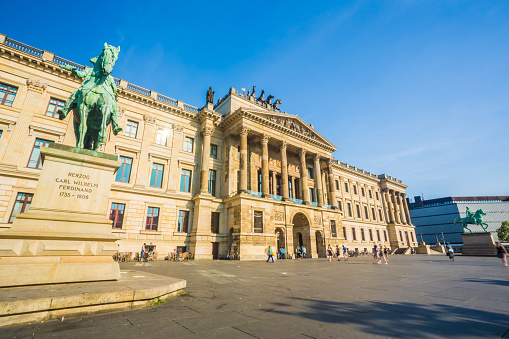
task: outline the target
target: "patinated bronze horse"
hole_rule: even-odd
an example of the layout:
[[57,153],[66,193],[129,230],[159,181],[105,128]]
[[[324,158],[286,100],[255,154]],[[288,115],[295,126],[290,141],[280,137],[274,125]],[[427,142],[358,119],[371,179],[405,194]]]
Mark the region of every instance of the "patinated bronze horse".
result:
[[481,209],[478,210],[474,213],[470,212],[469,208],[467,206],[467,212],[466,210],[467,216],[464,218],[456,218],[454,221],[454,225],[456,225],[456,223],[461,222],[464,230],[464,233],[467,229],[471,234],[472,232],[468,227],[469,224],[477,225],[482,227],[485,232],[487,232],[487,230],[488,224],[484,223],[482,216],[487,214]]
[[97,57],[91,59],[90,61],[94,66],[80,72],[75,66],[61,65],[62,68],[72,71],[78,78],[85,78],[79,89],[70,96],[66,102],[63,109],[59,110],[59,118],[63,120],[74,107],[74,130],[76,138],[76,147],[94,150],[99,148],[100,144],[106,141],[106,129],[111,122],[113,132],[116,136],[122,129],[118,124],[118,116],[117,89],[113,77],[110,75],[117,59],[120,47],[116,48],[105,43],[101,54]]

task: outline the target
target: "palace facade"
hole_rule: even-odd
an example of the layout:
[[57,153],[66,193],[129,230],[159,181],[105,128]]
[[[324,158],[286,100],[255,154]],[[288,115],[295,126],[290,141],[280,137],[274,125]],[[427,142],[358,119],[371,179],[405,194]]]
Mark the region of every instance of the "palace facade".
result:
[[[325,257],[326,246],[345,245],[349,250],[369,251],[375,243],[388,246],[397,253],[404,253],[417,243],[405,196],[406,186],[399,180],[385,174],[376,175],[334,159],[331,154],[338,149],[310,125],[295,115],[280,112],[277,107],[233,88],[214,105],[209,103],[201,109],[116,78],[119,97],[119,122],[124,131],[115,137],[110,129],[107,143],[101,146],[101,152],[118,155],[122,164],[116,174],[109,201],[113,232],[118,238],[119,251],[139,252],[144,243],[156,245],[161,258],[175,249],[193,253],[196,259],[210,259],[224,257],[229,250],[238,251],[243,259],[265,259],[268,246],[285,248],[293,254],[296,246],[305,246],[309,257]],[[40,156],[40,149],[52,142],[75,146],[72,117],[59,121],[56,111],[81,83],[71,72],[60,68],[61,64],[83,67],[46,51],[31,47],[0,34],[0,230],[9,228],[16,215],[29,209],[43,163]]]

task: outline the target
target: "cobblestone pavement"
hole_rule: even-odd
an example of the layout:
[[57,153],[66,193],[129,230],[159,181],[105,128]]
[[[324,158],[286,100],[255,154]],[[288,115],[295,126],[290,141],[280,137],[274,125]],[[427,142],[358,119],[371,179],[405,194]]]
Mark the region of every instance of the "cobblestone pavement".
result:
[[509,267],[503,267],[498,258],[457,257],[454,263],[444,256],[417,256],[391,256],[388,266],[372,264],[371,258],[352,258],[347,262],[329,262],[323,259],[277,261],[273,263],[259,262],[218,261],[133,263],[121,264],[121,270],[133,269],[185,279],[188,283],[185,294],[152,308],[74,318],[0,328],[0,338],[209,338],[371,338],[375,337],[420,338],[448,337],[463,338],[500,338],[509,335]]

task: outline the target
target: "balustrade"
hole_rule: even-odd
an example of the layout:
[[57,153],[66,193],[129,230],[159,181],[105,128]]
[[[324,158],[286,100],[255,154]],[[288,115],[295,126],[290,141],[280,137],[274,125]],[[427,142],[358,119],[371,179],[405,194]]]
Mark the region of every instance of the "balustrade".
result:
[[32,47],[17,41],[9,38],[6,38],[5,43],[5,45],[16,49],[21,51],[38,57],[42,57],[43,51],[39,49]]

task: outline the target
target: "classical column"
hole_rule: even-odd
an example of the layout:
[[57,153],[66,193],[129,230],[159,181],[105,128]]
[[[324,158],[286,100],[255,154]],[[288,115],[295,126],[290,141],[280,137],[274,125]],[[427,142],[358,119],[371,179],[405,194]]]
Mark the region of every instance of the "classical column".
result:
[[272,190],[271,194],[275,196],[277,195],[277,182],[276,173],[274,170],[272,173]]
[[247,138],[249,131],[249,129],[243,126],[240,130],[240,140],[241,138],[240,147],[240,193],[247,193],[247,169],[248,163],[247,165],[248,160],[247,153]]
[[323,206],[323,196],[322,179],[320,165],[320,156],[317,154],[315,154],[314,158],[315,178],[314,183],[315,181],[315,186],[317,190],[317,201],[319,206]]
[[302,149],[299,152],[301,164],[301,173],[300,171],[301,177],[301,186],[303,202],[305,204],[310,204],[309,192],[308,179],[308,175],[306,163],[306,150]]
[[288,179],[288,174],[287,153],[287,141],[283,140],[281,143],[280,147],[282,160],[281,162],[282,170],[282,197],[283,201],[289,201]]
[[395,222],[394,215],[391,198],[390,193],[388,189],[384,189],[383,193],[384,193],[387,204],[390,224]]
[[408,225],[411,225],[411,219],[408,207],[408,204],[406,198],[406,194],[402,194],[404,210],[405,211],[406,219]]
[[337,209],[336,194],[336,189],[334,177],[333,172],[331,165],[332,159],[329,159],[327,165],[328,165],[327,170],[328,168],[329,184],[330,194],[329,199],[329,203],[332,207],[332,209]]
[[270,196],[269,189],[269,176],[268,155],[268,143],[269,139],[268,135],[263,135],[262,138],[262,196],[264,197],[268,197]]
[[403,204],[402,206],[401,196],[400,192],[396,192],[396,195],[398,207],[399,217],[402,224],[406,224],[406,219],[404,215]]
[[295,179],[292,175],[291,179],[292,195],[291,199],[292,198],[295,199],[296,195]]
[[203,140],[203,144],[201,158],[201,176],[200,193],[208,193],[209,166],[210,156],[210,143],[211,137],[213,130],[209,127],[203,127],[202,130]]
[[396,193],[393,189],[391,192],[392,192],[392,201],[394,201],[394,210],[395,220],[397,224],[401,224],[401,220],[400,217],[398,204],[397,200]]

